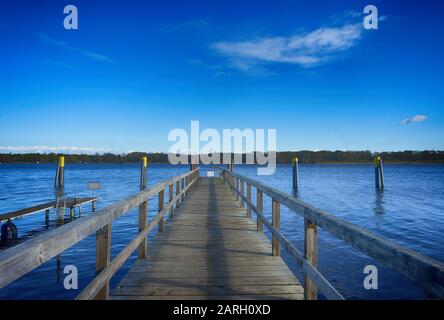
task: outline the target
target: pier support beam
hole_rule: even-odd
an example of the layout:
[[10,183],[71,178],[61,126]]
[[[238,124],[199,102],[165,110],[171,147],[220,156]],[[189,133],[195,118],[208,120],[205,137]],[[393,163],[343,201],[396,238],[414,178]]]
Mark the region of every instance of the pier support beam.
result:
[[379,189],[383,189],[384,187],[384,182],[383,165],[382,160],[380,156],[376,156],[374,160],[375,172],[375,187]]

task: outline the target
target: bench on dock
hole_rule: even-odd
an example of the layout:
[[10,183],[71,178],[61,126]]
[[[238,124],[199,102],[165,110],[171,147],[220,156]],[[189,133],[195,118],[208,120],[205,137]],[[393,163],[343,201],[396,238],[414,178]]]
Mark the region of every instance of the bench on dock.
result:
[[[334,216],[319,210],[289,195],[243,175],[221,168],[217,177],[199,177],[199,170],[195,169],[157,184],[150,189],[142,188],[140,192],[104,209],[38,236],[31,240],[0,253],[0,288],[4,287],[92,234],[96,232],[96,277],[78,294],[77,299],[295,299],[317,299],[318,292],[328,299],[343,299],[343,297],[317,269],[317,232],[319,227],[415,282],[434,297],[444,299],[444,264],[392,242]],[[139,232],[121,252],[110,260],[111,228],[113,221],[137,206],[139,210],[138,223]],[[305,218],[304,239],[304,252],[300,252],[285,236],[280,230],[280,206],[284,206]],[[139,259],[110,295],[109,281],[135,250]],[[281,246],[301,268],[305,276],[303,287],[281,258]],[[158,199],[157,214],[151,221],[147,221],[148,200],[154,197]],[[272,222],[268,221],[264,214],[263,203],[264,195],[272,198]],[[157,225],[158,233],[150,243],[148,250],[147,236]],[[265,226],[270,231],[272,238],[270,243],[262,231]],[[256,204],[252,203],[252,188],[257,191]],[[256,223],[251,217],[254,212],[257,218]],[[166,214],[170,219],[165,227]]]

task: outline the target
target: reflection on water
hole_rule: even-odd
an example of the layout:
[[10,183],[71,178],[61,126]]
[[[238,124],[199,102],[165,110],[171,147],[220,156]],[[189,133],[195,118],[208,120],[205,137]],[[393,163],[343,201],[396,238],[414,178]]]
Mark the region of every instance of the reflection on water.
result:
[[375,203],[374,212],[377,214],[383,214],[385,213],[384,206],[384,189],[375,188]]

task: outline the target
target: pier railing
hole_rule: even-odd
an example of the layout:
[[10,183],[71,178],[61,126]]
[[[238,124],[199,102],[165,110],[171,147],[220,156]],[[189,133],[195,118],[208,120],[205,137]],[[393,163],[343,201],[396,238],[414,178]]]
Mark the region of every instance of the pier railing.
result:
[[[82,292],[78,295],[76,299],[107,299],[109,294],[109,282],[111,278],[137,248],[139,258],[145,258],[147,250],[147,235],[157,225],[160,232],[164,230],[164,217],[167,212],[172,216],[175,207],[179,206],[191,189],[197,184],[199,176],[198,168],[184,174],[163,181],[148,189],[144,189],[146,185],[146,178],[141,180],[141,191],[136,194],[87,216],[42,234],[33,239],[8,249],[0,254],[0,289],[48,261],[63,252],[90,235],[96,232],[96,276]],[[111,226],[113,221],[135,207],[139,207],[139,233],[111,262],[110,258],[111,238]],[[147,224],[147,215],[148,199],[158,195],[158,214]],[[169,200],[166,205],[164,201],[165,191],[168,187],[169,191]],[[144,166],[146,171],[146,161]]]
[[[318,255],[317,248],[317,230],[319,226],[335,237],[345,242],[388,267],[402,274],[419,285],[428,293],[435,297],[444,299],[444,263],[423,255],[383,238],[344,220],[320,210],[290,195],[255,180],[223,168],[220,168],[224,183],[234,194],[242,207],[246,204],[248,217],[253,211],[257,216],[257,229],[262,230],[264,224],[272,235],[272,255],[280,255],[280,244],[284,247],[289,255],[302,269],[305,275],[304,289],[305,299],[317,299],[317,289],[328,299],[343,299],[342,295],[330,284],[317,268]],[[304,218],[304,253],[300,252],[280,231],[280,208],[281,204]],[[272,199],[272,222],[268,221],[263,212],[263,197],[264,193]],[[253,205],[251,197],[252,187],[256,188],[257,196],[257,203]]]

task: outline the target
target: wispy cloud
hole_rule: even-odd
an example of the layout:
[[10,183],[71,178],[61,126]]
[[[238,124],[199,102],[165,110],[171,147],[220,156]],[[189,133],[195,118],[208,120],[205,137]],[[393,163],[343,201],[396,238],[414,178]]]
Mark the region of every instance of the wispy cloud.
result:
[[283,63],[294,64],[305,67],[312,67],[332,60],[337,54],[353,47],[362,36],[362,24],[348,24],[341,27],[323,27],[307,33],[290,36],[268,37],[258,39],[236,42],[218,42],[213,44],[212,48],[221,54],[229,57],[232,66],[236,67],[241,70],[245,70],[252,66],[265,63]]
[[38,33],[35,35],[44,43],[60,47],[61,48],[75,52],[95,60],[105,62],[112,63],[117,62],[113,59],[105,55],[89,51],[72,45],[66,42],[60,41],[52,38],[44,34]]
[[427,118],[427,116],[423,115],[416,115],[405,119],[400,122],[401,125],[405,125],[416,122],[422,122],[426,120]]
[[85,147],[71,146],[55,146],[57,147],[51,146],[0,146],[0,152],[13,153],[52,153],[50,152],[59,153],[99,153],[108,152],[109,150],[102,148]]

